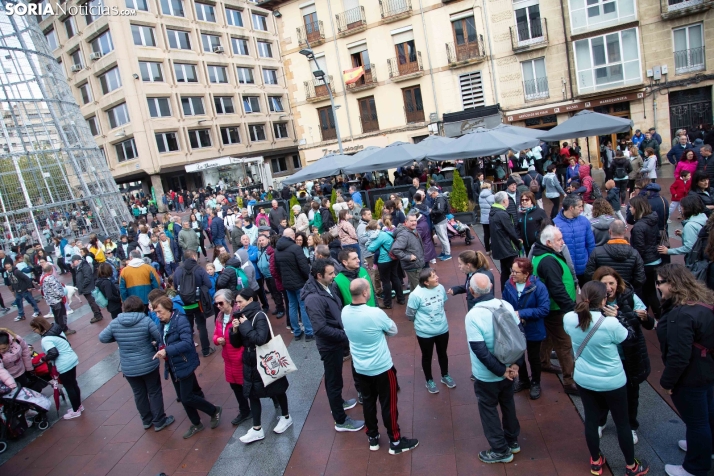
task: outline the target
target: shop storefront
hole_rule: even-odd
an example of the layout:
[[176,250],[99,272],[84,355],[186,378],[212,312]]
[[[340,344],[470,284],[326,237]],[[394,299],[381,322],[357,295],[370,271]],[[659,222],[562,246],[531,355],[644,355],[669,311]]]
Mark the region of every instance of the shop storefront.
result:
[[243,186],[258,184],[263,184],[265,189],[273,183],[271,169],[262,156],[247,158],[224,157],[185,166],[185,171],[189,181],[199,179],[203,187],[214,186],[222,181],[227,186],[235,184]]

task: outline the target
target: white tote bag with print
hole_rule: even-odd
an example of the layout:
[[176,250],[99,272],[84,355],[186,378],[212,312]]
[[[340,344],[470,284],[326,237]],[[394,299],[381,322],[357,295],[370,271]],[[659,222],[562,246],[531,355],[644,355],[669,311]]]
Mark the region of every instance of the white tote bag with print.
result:
[[264,313],[269,326],[271,339],[265,344],[260,346],[256,346],[257,362],[257,369],[263,382],[264,386],[268,386],[279,379],[297,370],[295,365],[289,354],[281,336],[275,336],[272,329],[268,316]]

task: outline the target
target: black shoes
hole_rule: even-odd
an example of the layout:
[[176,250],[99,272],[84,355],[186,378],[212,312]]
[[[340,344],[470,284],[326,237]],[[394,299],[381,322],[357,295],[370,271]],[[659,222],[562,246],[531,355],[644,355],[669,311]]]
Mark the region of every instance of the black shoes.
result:
[[251,414],[249,413],[245,413],[245,414],[241,412],[238,416],[231,421],[232,426],[237,426],[241,424],[243,422],[251,418]]
[[571,384],[569,385],[564,385],[563,388],[565,393],[569,395],[579,395],[579,392],[576,385],[575,384]]
[[491,449],[485,451],[481,451],[478,455],[479,460],[483,462],[488,464],[501,463],[508,463],[513,461],[514,457],[509,447],[509,451],[505,453],[497,453]]
[[306,335],[305,341],[307,342],[311,342],[315,340],[314,335],[308,335],[307,337]]
[[402,437],[395,446],[394,442],[390,442],[389,449],[389,454],[394,455],[399,454],[410,451],[418,446],[418,439],[411,439],[404,437]]
[[215,347],[210,347],[208,351],[208,352],[203,354],[203,357],[208,357],[217,351]]
[[517,393],[523,390],[531,388],[531,384],[530,383],[526,381],[526,382],[523,381],[518,378],[514,379],[513,388],[514,393]]
[[368,437],[370,451],[378,451],[380,447],[379,444],[379,439],[380,435],[379,434],[375,437]]
[[295,341],[299,341],[303,339],[304,334],[299,334],[301,335],[294,336],[293,340]]
[[541,394],[541,388],[539,383],[532,383],[531,386],[529,394],[531,400],[536,400],[540,398]]

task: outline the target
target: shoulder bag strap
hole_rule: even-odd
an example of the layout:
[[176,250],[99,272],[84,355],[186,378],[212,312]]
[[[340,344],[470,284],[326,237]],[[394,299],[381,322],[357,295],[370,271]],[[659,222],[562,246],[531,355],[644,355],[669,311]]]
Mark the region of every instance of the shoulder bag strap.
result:
[[591,329],[582,342],[574,356],[574,360],[577,360],[585,348],[587,344],[591,339],[595,333],[607,316],[603,315],[600,318]]
[[257,312],[252,321],[252,325],[254,325],[255,320],[259,314],[263,314],[265,316],[269,326],[271,336],[271,340],[275,337],[272,328],[272,326],[268,317],[264,312]]

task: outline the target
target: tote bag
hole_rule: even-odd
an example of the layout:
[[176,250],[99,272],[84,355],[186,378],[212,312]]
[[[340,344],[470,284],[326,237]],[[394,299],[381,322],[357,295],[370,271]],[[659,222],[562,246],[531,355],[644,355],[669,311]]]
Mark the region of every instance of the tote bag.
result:
[[297,370],[295,365],[289,354],[281,336],[275,336],[272,329],[268,316],[263,313],[266,317],[269,327],[271,336],[271,340],[265,344],[260,346],[256,346],[257,362],[257,369],[265,387],[293,372]]

